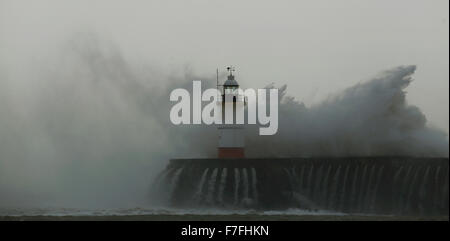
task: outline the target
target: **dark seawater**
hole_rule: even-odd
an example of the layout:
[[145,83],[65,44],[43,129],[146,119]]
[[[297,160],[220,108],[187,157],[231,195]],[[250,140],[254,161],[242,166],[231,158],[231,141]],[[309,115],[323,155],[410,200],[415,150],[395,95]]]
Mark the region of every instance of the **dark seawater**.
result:
[[296,209],[292,209],[283,211],[258,211],[252,210],[244,211],[204,210],[161,209],[144,209],[140,208],[128,209],[113,209],[105,210],[65,209],[59,208],[37,209],[0,209],[0,221],[37,221],[41,220],[56,221],[350,221],[383,220],[389,221],[398,220],[409,220],[413,221],[430,220],[434,220],[449,221],[449,216],[408,216],[386,215],[352,215],[322,211],[309,211]]

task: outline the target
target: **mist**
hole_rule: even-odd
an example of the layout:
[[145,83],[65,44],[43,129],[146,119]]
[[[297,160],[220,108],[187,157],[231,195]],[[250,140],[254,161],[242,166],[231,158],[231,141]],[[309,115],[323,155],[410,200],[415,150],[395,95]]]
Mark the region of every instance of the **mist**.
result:
[[276,87],[280,89],[279,128],[275,136],[258,136],[257,125],[246,128],[246,153],[248,157],[329,156],[448,156],[448,1],[331,1],[327,2],[307,1],[287,3],[252,1],[245,2],[201,1],[197,4],[160,1],[127,2],[122,1],[0,1],[0,207],[35,207],[122,208],[152,205],[148,190],[156,176],[164,169],[171,158],[216,157],[217,133],[213,126],[173,126],[169,120],[170,103],[168,94],[175,88],[192,89],[192,80],[202,80],[202,88],[215,87],[215,68],[236,65],[236,80],[245,88]]
[[406,99],[406,89],[412,81],[416,66],[399,66],[383,72],[376,77],[367,81],[363,81],[338,93],[332,94],[323,101],[315,105],[308,107],[287,94],[289,88],[285,85],[280,88],[279,132],[273,137],[253,136],[248,141],[248,152],[257,156],[275,156],[279,157],[300,156],[308,157],[313,156],[413,156],[437,157],[448,156],[448,135],[442,130],[428,125],[426,117],[417,106],[409,105]]
[[[169,102],[169,94],[172,89],[182,87],[190,89],[194,79],[203,80],[203,88],[214,87],[214,76],[199,76],[188,70],[181,73],[165,73],[143,63],[138,66],[129,63],[114,44],[100,39],[94,34],[78,34],[62,45],[58,55],[49,58],[35,66],[19,73],[10,72],[2,75],[0,93],[0,206],[39,207],[83,207],[96,208],[144,206],[151,202],[148,191],[153,179],[165,166],[170,158],[191,157],[215,157],[217,133],[213,126],[176,126],[171,124],[168,117],[170,108],[174,103]],[[319,104],[309,107],[288,95],[289,89],[285,85],[280,87],[279,131],[275,136],[259,136],[254,126],[247,129],[246,148],[248,157],[313,156],[370,156],[391,155],[426,156],[448,156],[448,138],[445,132],[428,126],[426,118],[419,108],[407,104],[405,88],[410,84],[416,66],[405,66],[391,69],[372,79],[332,95]]]

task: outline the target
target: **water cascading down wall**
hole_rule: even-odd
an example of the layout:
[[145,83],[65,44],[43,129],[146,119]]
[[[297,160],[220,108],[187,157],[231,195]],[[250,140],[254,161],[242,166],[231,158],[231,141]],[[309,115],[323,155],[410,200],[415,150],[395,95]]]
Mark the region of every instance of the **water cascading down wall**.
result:
[[207,207],[229,209],[248,209],[277,210],[291,208],[300,208],[310,210],[325,210],[348,213],[387,214],[402,215],[449,215],[449,158],[378,157],[345,158],[295,158],[239,159],[173,159],[154,183],[159,195],[165,196],[170,205],[176,207],[194,208]]

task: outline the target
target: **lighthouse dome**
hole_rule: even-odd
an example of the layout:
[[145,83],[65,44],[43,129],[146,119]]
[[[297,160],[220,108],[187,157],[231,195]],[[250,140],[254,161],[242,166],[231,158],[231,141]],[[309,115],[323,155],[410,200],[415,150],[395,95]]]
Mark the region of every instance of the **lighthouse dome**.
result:
[[224,83],[223,85],[226,87],[230,87],[237,86],[235,87],[239,86],[239,85],[236,80],[235,81],[234,75],[229,74],[227,79]]

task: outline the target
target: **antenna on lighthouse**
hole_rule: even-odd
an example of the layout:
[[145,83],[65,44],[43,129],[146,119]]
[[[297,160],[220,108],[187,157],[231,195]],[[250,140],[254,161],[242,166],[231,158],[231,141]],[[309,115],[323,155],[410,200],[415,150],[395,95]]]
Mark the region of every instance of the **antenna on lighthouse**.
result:
[[[216,70],[216,88],[219,92],[219,71],[217,67]],[[220,96],[217,96],[217,100],[219,97]]]

